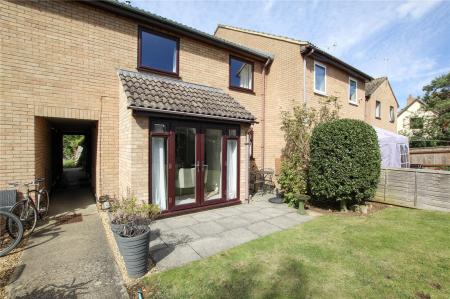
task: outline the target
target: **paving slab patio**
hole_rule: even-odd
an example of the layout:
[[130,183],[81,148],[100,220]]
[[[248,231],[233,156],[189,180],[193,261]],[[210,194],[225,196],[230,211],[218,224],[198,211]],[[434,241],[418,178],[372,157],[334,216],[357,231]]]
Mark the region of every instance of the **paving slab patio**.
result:
[[152,235],[150,245],[150,256],[159,269],[163,270],[180,266],[189,262],[210,256],[225,250],[264,236],[301,224],[315,217],[307,215],[299,215],[296,210],[284,204],[275,204],[268,201],[273,195],[257,196],[251,203],[244,203],[240,205],[204,211],[186,215],[158,220],[151,224]]

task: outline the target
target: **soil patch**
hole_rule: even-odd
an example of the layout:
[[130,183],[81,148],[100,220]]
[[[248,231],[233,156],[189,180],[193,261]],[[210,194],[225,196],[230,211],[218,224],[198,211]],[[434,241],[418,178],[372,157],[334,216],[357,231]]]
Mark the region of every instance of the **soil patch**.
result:
[[375,202],[367,202],[367,214],[364,214],[358,211],[349,210],[346,212],[341,212],[337,205],[325,203],[323,204],[315,202],[312,202],[307,204],[307,210],[322,214],[327,214],[347,216],[360,216],[369,215],[377,212],[391,206],[386,204]]

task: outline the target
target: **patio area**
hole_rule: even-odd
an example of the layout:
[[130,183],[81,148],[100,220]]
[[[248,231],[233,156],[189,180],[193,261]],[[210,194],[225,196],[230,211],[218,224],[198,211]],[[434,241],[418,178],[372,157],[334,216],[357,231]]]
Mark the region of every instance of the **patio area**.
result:
[[267,235],[311,220],[313,216],[298,214],[296,209],[289,207],[285,204],[276,204],[269,202],[269,195],[255,197],[250,204],[244,203],[240,205],[204,211],[155,221],[151,226],[152,232],[150,247],[150,255],[158,269],[162,270],[180,266],[186,263],[213,255],[224,250]]

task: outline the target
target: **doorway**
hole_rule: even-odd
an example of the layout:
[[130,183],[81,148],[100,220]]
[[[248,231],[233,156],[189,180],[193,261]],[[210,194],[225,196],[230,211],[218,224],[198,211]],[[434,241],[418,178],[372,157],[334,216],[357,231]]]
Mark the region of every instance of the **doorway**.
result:
[[155,120],[151,122],[150,145],[150,192],[153,203],[159,205],[162,211],[166,212],[203,207],[210,205],[230,202],[239,200],[239,125],[177,121]]

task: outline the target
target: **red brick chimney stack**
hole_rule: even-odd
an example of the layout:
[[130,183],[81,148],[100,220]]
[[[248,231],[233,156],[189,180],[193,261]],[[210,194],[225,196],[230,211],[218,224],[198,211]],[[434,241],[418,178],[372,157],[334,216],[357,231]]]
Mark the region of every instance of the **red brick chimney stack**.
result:
[[416,99],[410,94],[407,99],[407,105],[409,105]]

